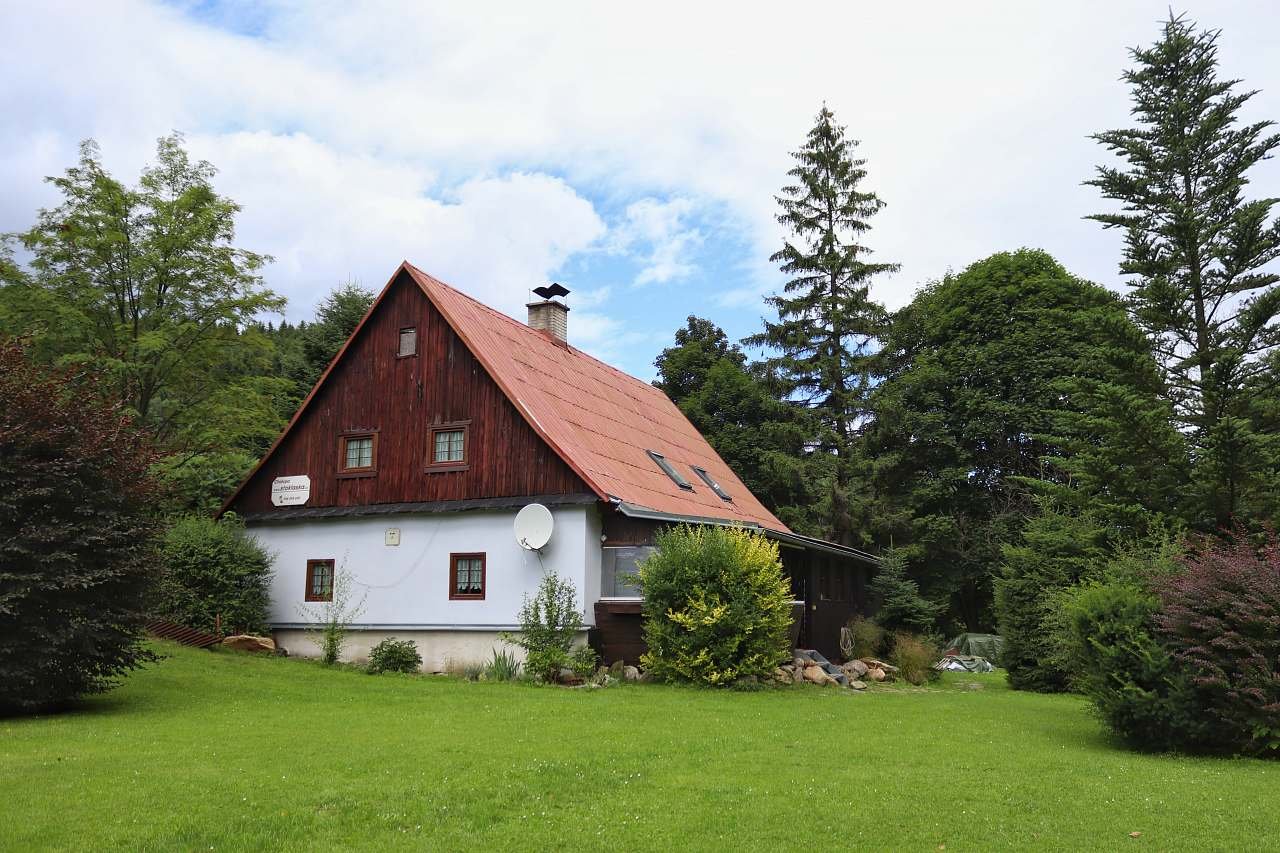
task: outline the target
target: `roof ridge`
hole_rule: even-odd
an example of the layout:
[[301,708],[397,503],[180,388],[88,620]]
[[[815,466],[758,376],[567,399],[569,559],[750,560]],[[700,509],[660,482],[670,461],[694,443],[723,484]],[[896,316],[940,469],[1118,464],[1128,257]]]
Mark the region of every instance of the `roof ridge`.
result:
[[[476,306],[517,327],[525,332],[542,336],[541,332],[468,294],[464,291],[426,272],[406,261],[407,265],[420,275],[457,294]],[[613,372],[651,391],[669,399],[661,389],[610,364],[565,341],[566,346],[576,354],[588,359]]]

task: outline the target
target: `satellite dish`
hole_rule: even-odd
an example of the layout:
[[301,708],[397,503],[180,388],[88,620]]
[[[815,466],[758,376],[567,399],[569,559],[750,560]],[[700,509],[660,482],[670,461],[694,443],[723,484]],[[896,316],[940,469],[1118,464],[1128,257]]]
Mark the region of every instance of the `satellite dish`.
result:
[[539,550],[548,543],[552,535],[554,523],[552,514],[544,505],[535,503],[524,506],[517,514],[514,523],[515,536],[517,543],[527,550]]

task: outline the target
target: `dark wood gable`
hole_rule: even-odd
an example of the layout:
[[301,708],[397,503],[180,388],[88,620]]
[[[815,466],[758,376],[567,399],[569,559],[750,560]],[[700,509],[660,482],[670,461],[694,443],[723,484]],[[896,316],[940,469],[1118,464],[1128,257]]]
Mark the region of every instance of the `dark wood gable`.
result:
[[[271,513],[271,482],[278,476],[308,475],[312,481],[308,507],[347,507],[381,504],[565,494],[590,494],[591,488],[536,434],[418,286],[402,271],[395,279],[282,439],[227,507],[241,514]],[[466,426],[465,461],[445,470],[432,463],[432,427],[444,424]],[[343,437],[376,436],[372,465],[362,471],[342,471]],[[413,355],[400,355],[412,345]]]

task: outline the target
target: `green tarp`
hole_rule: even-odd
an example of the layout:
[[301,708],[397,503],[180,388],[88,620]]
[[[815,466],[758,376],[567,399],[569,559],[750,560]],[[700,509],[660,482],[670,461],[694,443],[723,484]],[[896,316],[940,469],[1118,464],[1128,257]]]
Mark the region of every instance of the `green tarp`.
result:
[[1000,636],[992,634],[962,633],[953,639],[946,650],[959,655],[983,657],[998,667],[1001,663],[1001,655],[1004,642]]

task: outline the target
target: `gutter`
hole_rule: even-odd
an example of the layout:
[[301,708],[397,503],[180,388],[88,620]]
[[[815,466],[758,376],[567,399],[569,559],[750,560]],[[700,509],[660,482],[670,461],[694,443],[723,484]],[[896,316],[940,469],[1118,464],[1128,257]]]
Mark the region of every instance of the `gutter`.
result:
[[860,561],[873,566],[879,566],[881,562],[878,557],[858,549],[795,533],[773,530],[754,522],[668,513],[633,505],[611,495],[610,502],[627,517],[676,523],[683,523],[745,528],[756,531],[769,538],[809,550],[817,550]]

